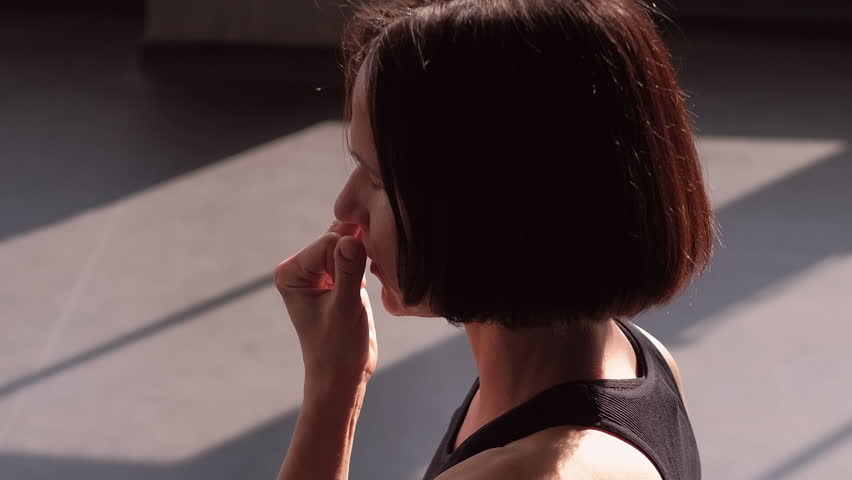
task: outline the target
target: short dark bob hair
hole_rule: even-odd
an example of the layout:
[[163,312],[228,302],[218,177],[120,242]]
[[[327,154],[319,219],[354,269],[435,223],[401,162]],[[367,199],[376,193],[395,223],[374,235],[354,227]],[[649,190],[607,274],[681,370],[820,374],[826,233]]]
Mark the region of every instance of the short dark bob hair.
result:
[[417,305],[429,294],[431,311],[455,325],[488,321],[510,328],[557,326],[576,321],[631,317],[655,305],[668,302],[708,265],[717,228],[703,183],[689,117],[672,63],[654,22],[652,7],[630,0],[389,0],[359,4],[344,27],[342,44],[345,91],[344,124],[351,122],[354,80],[363,65],[366,79],[367,107],[382,176],[396,222],[399,247],[397,273],[404,304]]

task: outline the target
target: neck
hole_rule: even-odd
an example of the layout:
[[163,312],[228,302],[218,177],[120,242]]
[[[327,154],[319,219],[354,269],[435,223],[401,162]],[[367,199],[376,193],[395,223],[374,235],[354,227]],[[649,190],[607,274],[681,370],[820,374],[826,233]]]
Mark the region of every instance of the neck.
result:
[[560,383],[607,378],[636,378],[636,359],[631,345],[612,319],[606,321],[569,327],[557,336],[552,328],[542,327],[511,331],[499,326],[476,323],[464,324],[472,348],[479,375],[480,385],[471,407],[472,421],[482,425],[546,389]]

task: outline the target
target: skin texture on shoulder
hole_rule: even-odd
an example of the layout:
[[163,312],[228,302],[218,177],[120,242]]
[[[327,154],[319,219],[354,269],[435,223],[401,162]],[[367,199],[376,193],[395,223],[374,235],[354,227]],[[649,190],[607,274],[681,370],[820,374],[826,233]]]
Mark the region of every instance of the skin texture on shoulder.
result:
[[541,431],[500,448],[487,450],[456,465],[438,476],[435,480],[514,480],[518,479],[535,480],[601,480],[630,478],[636,480],[661,480],[661,476],[648,458],[632,445],[606,432],[597,429],[577,426],[560,426]]
[[516,463],[507,447],[501,447],[486,450],[468,459],[453,466],[437,476],[434,480],[477,480],[489,478],[494,479],[523,478]]

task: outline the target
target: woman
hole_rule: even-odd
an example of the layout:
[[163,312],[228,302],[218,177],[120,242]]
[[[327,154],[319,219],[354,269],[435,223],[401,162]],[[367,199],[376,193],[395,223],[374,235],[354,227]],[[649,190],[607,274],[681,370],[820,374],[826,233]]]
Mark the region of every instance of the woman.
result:
[[346,27],[343,46],[346,81],[345,119],[350,129],[349,147],[358,164],[334,205],[335,222],[325,234],[277,267],[274,278],[298,333],[305,362],[305,401],[279,479],[346,479],[354,432],[366,385],[376,367],[377,343],[363,275],[367,258],[382,287],[382,304],[390,314],[441,317],[466,329],[479,375],[453,418],[425,476],[428,480],[581,478],[700,479],[698,452],[683,399],[677,366],[664,346],[628,320],[636,314],[672,299],[709,261],[715,228],[682,94],[648,7],[630,0],[392,0],[360,7]]

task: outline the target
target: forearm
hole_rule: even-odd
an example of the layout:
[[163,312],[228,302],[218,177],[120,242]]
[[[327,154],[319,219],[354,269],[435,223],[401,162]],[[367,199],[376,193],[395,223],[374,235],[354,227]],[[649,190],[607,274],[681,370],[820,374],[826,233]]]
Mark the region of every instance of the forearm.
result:
[[278,480],[347,480],[351,453],[356,425],[366,391],[366,382],[355,386],[318,389],[306,385],[303,404],[287,454],[278,476]]

